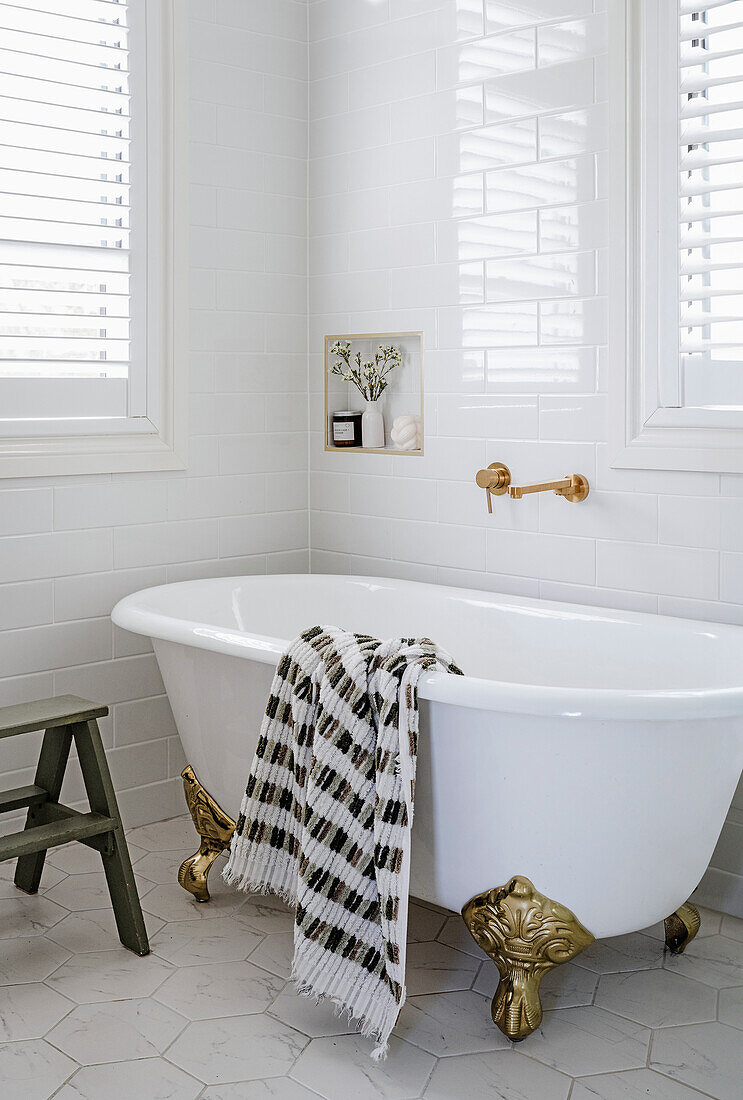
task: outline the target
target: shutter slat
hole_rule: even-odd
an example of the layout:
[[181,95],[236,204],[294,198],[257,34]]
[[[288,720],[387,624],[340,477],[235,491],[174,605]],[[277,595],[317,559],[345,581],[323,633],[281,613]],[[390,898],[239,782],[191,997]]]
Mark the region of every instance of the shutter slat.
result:
[[45,0],[0,0],[0,378],[74,380],[128,378],[130,345],[130,276],[129,137],[130,115],[127,3],[102,0]]

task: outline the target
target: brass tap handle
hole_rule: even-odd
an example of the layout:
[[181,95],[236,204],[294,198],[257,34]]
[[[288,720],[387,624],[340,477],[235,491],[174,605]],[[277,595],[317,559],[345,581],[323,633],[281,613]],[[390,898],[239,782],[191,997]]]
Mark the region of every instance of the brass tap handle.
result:
[[492,495],[502,496],[508,491],[511,481],[511,475],[508,467],[501,463],[495,461],[486,469],[479,470],[476,475],[475,481],[479,487],[486,490],[488,512],[492,514]]
[[573,474],[559,480],[530,484],[522,486],[508,486],[508,493],[512,499],[520,499],[525,495],[542,492],[551,491],[573,503],[584,501],[589,493],[589,483],[583,475]]

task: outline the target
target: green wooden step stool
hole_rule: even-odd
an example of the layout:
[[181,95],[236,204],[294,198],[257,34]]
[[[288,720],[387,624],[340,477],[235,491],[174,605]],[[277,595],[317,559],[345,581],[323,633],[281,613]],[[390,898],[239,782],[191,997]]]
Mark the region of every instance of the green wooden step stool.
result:
[[[0,738],[45,729],[34,784],[0,792],[0,814],[28,807],[25,830],[0,837],[0,861],[18,858],[14,884],[26,893],[37,893],[47,850],[74,840],[100,851],[120,939],[123,945],[139,955],[149,954],[149,945],[124,832],[97,721],[108,714],[108,708],[73,696],[66,695],[0,709]],[[81,813],[59,803],[59,796],[73,738],[75,743],[91,812]]]

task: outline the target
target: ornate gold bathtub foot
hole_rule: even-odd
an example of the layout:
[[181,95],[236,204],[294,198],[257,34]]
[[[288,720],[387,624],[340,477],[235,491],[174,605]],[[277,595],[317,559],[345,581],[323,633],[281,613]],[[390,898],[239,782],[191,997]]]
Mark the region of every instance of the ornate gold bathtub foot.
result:
[[527,878],[516,876],[506,885],[474,897],[462,908],[462,915],[470,932],[478,944],[495,962],[501,976],[492,1004],[492,1018],[503,1033],[514,1042],[523,1040],[539,1026],[543,1017],[539,989],[543,975],[556,966],[572,959],[593,942],[594,936],[583,927],[571,911],[538,892]]
[[183,862],[178,873],[178,880],[181,886],[193,895],[198,902],[206,902],[210,900],[207,884],[208,874],[213,863],[222,851],[229,846],[236,823],[227,815],[199,782],[191,766],[187,765],[182,774],[186,801],[196,829],[201,839],[199,850]]
[[687,902],[664,921],[666,947],[674,954],[681,954],[698,933],[701,925],[701,918],[698,910],[691,902]]

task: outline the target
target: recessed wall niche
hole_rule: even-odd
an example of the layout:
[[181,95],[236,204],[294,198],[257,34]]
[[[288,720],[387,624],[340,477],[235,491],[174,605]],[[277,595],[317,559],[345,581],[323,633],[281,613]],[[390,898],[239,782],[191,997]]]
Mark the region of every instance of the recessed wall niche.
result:
[[389,454],[420,456],[424,453],[423,394],[423,332],[396,332],[392,333],[325,335],[325,450],[352,453]]

